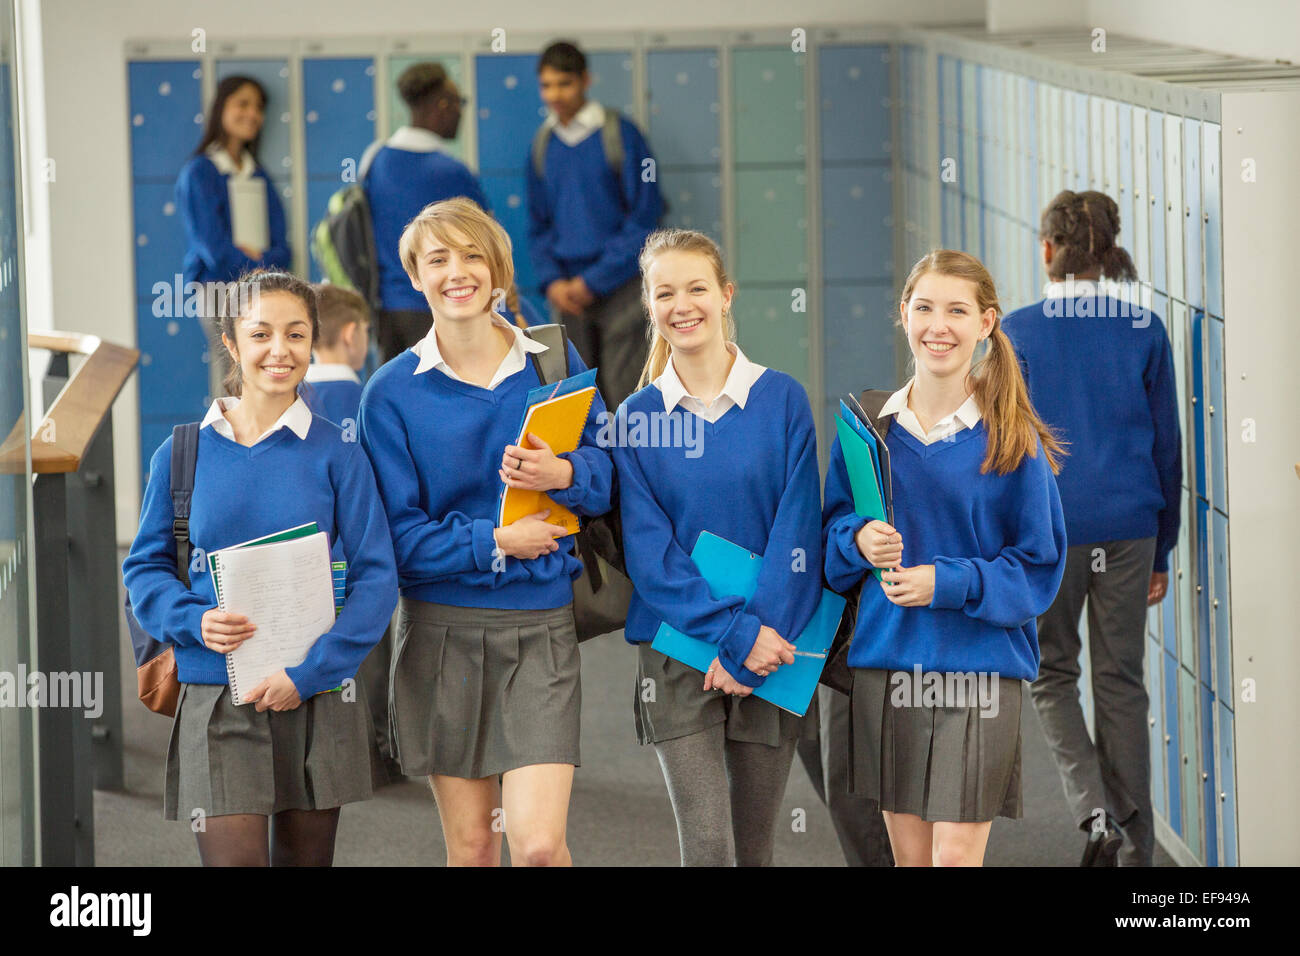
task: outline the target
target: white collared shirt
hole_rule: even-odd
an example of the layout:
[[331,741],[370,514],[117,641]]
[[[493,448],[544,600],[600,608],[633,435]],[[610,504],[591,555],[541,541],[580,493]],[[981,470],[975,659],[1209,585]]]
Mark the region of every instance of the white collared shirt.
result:
[[966,428],[974,428],[981,418],[981,413],[973,395],[969,396],[956,411],[941,419],[927,432],[922,427],[916,415],[907,405],[915,377],[902,388],[891,395],[882,406],[880,415],[892,414],[896,415],[896,422],[926,446],[946,439]]
[[349,381],[360,385],[361,381],[357,372],[347,365],[342,363],[313,363],[308,367],[305,380],[309,383],[318,383],[340,381]]
[[379,150],[384,146],[411,152],[428,153],[446,149],[446,140],[430,130],[424,128],[405,125],[394,131],[387,140],[377,140],[371,143],[363,153],[358,165],[358,180],[364,179],[369,168]]
[[215,141],[205,150],[206,154],[220,173],[236,179],[250,180],[256,170],[256,164],[250,152],[245,148],[242,153],[240,163],[237,167],[227,150]]
[[576,146],[593,133],[601,129],[605,121],[605,111],[602,105],[596,101],[588,99],[568,124],[561,124],[553,111],[548,112],[544,125],[553,130],[563,143],[571,147]]
[[[507,321],[498,313],[492,312],[493,326],[509,329],[515,338],[510,350],[502,360],[487,387],[488,391],[493,390],[508,377],[522,370],[527,363],[527,353],[546,352],[547,346],[526,336],[523,330]],[[413,374],[418,375],[435,368],[454,381],[465,382],[443,359],[437,343],[435,322],[425,337],[410,347],[419,360]]]
[[[287,426],[300,439],[306,439],[312,423],[312,413],[302,398],[298,397],[273,425],[252,444],[256,445],[280,429]],[[200,429],[211,425],[216,432],[229,440],[237,442],[232,426],[223,413],[235,409],[240,402],[240,398],[227,396],[218,399],[213,402],[201,423]]]
[[767,368],[750,361],[734,343],[728,343],[727,348],[736,357],[721,391],[711,404],[706,405],[699,399],[688,393],[674,367],[671,357],[660,376],[653,383],[663,393],[665,412],[670,412],[679,404],[687,411],[692,412],[710,423],[716,422],[734,406],[739,405],[743,411],[751,388]]

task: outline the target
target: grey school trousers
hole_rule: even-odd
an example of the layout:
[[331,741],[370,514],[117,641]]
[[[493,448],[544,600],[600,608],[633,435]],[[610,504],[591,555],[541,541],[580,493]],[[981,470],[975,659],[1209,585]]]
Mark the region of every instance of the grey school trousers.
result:
[[[1150,791],[1150,753],[1148,730],[1148,699],[1143,678],[1148,589],[1154,561],[1155,538],[1092,543],[1068,548],[1065,573],[1054,603],[1037,621],[1041,660],[1039,676],[1031,685],[1031,696],[1058,767],[1068,802],[1077,824],[1086,832],[1092,825],[1097,809],[1105,809],[1124,827],[1126,839],[1118,857],[1121,866],[1151,866],[1154,847],[1154,822]],[[1088,733],[1079,697],[1081,640],[1078,625],[1085,598],[1088,604],[1088,630],[1096,743]]]
[[587,367],[597,367],[597,385],[610,413],[637,389],[637,384],[648,354],[648,321],[640,298],[641,286],[639,277],[631,280],[607,296],[599,298],[585,309],[583,317],[559,313],[567,334]]

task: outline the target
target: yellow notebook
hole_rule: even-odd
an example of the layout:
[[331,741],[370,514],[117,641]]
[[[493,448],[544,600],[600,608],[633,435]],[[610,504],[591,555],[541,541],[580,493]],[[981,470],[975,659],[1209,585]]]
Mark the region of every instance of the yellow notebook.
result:
[[[577,450],[595,394],[595,387],[588,387],[532,406],[528,409],[516,444],[525,448],[532,447],[525,436],[531,432],[544,440],[556,455]],[[544,492],[506,487],[503,492],[498,515],[498,527],[505,527],[522,517],[547,509],[551,511],[546,522],[565,527],[567,535],[579,532],[579,517],[568,509],[556,503]]]

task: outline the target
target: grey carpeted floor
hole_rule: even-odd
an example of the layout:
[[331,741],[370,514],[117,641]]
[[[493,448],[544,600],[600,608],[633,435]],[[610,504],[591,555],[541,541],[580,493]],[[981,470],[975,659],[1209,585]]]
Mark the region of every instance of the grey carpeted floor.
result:
[[[575,864],[597,866],[674,866],[679,860],[672,810],[653,748],[637,746],[630,699],[636,656],[620,636],[608,636],[583,645],[582,766],[576,772],[569,822],[569,844]],[[171,722],[136,703],[132,659],[123,627],[123,664],[126,791],[95,793],[95,851],[97,865],[185,866],[199,863],[188,823],[166,822],[161,817],[162,766]],[[995,820],[986,857],[988,866],[1077,865],[1084,837],[1071,824],[1059,779],[1033,709],[1026,696],[1023,709],[1023,820]],[[445,850],[432,799],[425,781],[412,779],[379,790],[373,800],[343,808],[336,852],[336,865],[420,866],[445,864]],[[844,866],[830,820],[797,759],[787,786],[782,815],[776,850],[776,864],[796,866]],[[793,825],[796,809],[804,809],[807,828],[797,833]],[[1157,865],[1174,865],[1157,846]]]

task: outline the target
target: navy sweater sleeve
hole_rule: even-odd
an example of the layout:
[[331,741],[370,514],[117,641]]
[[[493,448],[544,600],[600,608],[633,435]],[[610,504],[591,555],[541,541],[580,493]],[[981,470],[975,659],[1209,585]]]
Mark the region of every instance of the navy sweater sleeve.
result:
[[580,274],[591,292],[601,296],[608,295],[639,274],[638,257],[647,237],[656,227],[663,211],[662,199],[655,175],[646,180],[642,169],[653,169],[654,161],[647,143],[635,125],[625,119],[620,122],[624,148],[624,163],[620,185],[626,201],[626,209],[622,228],[606,241],[599,259]]
[[1005,546],[991,559],[978,556],[934,556],[935,584],[931,607],[960,610],[969,616],[1001,627],[1018,628],[1045,612],[1053,603],[1063,575],[1067,550],[1064,517],[1056,484],[1040,443],[1035,457],[1025,456],[1016,472],[1005,477],[1014,479],[1004,500],[1008,507],[1003,532],[1012,543]]
[[[205,278],[227,281],[256,266],[257,262],[244,255],[233,243],[227,186],[225,180],[212,162],[205,157],[196,157],[183,170],[176,186],[177,204],[182,214],[189,248],[203,262]],[[268,211],[280,210],[280,235],[283,242],[284,228],[283,211],[268,186]],[[274,240],[274,217],[272,213],[272,236]]]
[[[822,579],[820,495],[815,429],[807,396],[801,387],[790,389],[792,407],[784,424],[789,438],[783,490],[764,553],[763,564],[755,591],[746,610],[790,642],[795,642],[809,622],[820,600]],[[754,676],[737,668],[738,680],[745,682]]]
[[547,288],[552,282],[566,277],[554,250],[555,241],[554,230],[554,220],[544,183],[537,177],[532,160],[531,149],[525,161],[529,253],[532,260],[538,289],[544,294]]
[[823,511],[823,540],[825,576],[830,589],[844,594],[856,587],[872,565],[863,557],[856,544],[855,535],[868,521],[854,511],[851,486],[838,437],[832,443],[826,480]]
[[[599,422],[604,420],[606,407],[597,389],[578,448],[574,452],[562,453],[557,456],[570,462],[573,468],[573,478],[569,488],[547,491],[548,496],[557,503],[581,515],[594,518],[611,510],[614,473],[612,457],[598,442]],[[570,341],[567,348],[570,374],[577,374],[587,369],[575,348]]]
[[[675,535],[673,525],[647,481],[638,459],[639,453],[654,454],[655,450],[615,445],[614,458],[617,467],[627,569],[638,595],[658,618],[683,633],[718,645],[718,658],[731,676],[749,686],[759,686],[764,680],[743,667],[762,625],[758,617],[746,610],[741,596],[712,597],[707,583]],[[627,415],[626,403],[617,411],[620,416]]]
[[334,486],[334,518],[337,537],[348,564],[344,606],[331,629],[315,642],[301,665],[285,669],[303,700],[340,685],[345,679],[353,678],[365,657],[382,636],[397,602],[397,576],[387,522],[369,460],[356,443],[349,443],[350,453],[340,459],[332,479]]
[[217,605],[192,591],[177,576],[177,555],[173,529],[174,514],[170,486],[172,438],[168,437],[153,455],[143,501],[139,528],[123,567],[123,576],[135,616],[144,629],[158,640],[178,645],[202,646],[201,620],[204,613]]
[[1162,330],[1144,373],[1144,382],[1155,432],[1152,452],[1165,504],[1158,514],[1154,572],[1167,574],[1169,552],[1176,545],[1180,526],[1180,505],[1182,474],[1181,440],[1171,346],[1167,336]]

